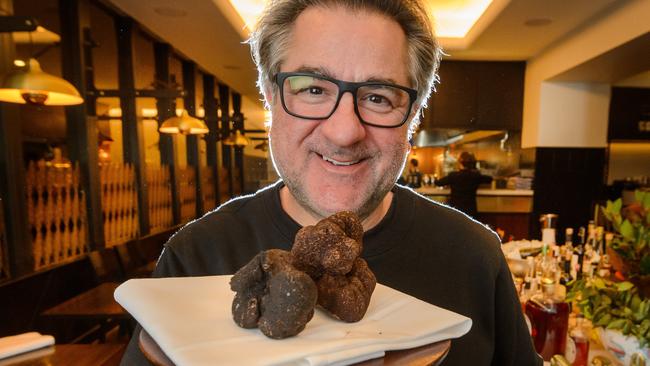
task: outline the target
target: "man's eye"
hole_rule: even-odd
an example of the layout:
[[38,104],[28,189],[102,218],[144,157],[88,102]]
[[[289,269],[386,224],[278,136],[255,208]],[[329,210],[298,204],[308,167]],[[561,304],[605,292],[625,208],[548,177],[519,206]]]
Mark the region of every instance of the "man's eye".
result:
[[308,88],[304,88],[297,91],[296,94],[306,93],[310,95],[320,95],[324,93],[323,89],[318,87],[306,87]]
[[309,93],[312,94],[318,95],[323,94],[323,90],[321,88],[315,87],[310,87],[309,89]]
[[391,104],[389,100],[383,96],[375,94],[371,95],[369,95],[366,99],[370,102],[376,104],[390,105]]

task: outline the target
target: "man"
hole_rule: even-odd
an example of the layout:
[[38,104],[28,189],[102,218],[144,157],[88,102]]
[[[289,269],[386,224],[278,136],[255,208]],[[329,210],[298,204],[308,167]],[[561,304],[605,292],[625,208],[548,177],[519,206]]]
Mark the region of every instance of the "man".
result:
[[[365,231],[363,255],[380,283],[472,318],[473,326],[467,335],[453,342],[445,365],[542,365],[534,351],[508,269],[495,234],[456,211],[430,201],[394,183],[404,166],[409,149],[409,135],[418,123],[418,117],[432,87],[440,53],[424,8],[417,0],[332,1],[306,0],[277,0],[271,2],[250,41],[259,74],[258,84],[273,115],[270,136],[271,153],[281,181],[250,196],[234,200],[181,229],[167,243],[154,273],[157,277],[232,274],[260,251],[271,248],[289,249],[298,230],[338,211],[353,210],[362,218]],[[145,362],[138,350],[136,333],[122,364]]]
[[477,211],[476,194],[478,187],[482,184],[486,184],[492,182],[492,177],[480,173],[476,168],[476,159],[472,153],[465,151],[460,154],[459,162],[461,166],[461,170],[453,172],[442,178],[433,182],[438,186],[444,186],[449,185],[451,189],[449,204],[472,217],[477,218]]
[[419,163],[417,159],[413,158],[410,161],[410,166],[408,170],[407,179],[407,183],[408,187],[415,188],[420,188],[422,184],[422,174],[418,167]]

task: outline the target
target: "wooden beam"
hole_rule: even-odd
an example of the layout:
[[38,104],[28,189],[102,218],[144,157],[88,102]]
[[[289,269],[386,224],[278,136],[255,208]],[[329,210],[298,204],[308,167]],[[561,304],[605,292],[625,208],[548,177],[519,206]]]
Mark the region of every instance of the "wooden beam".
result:
[[[89,245],[91,250],[105,247],[99,173],[98,146],[98,131],[95,117],[89,117],[86,104],[65,107],[67,127],[67,141],[71,161],[79,163],[82,187],[86,194],[86,201],[89,238]],[[79,0],[59,0],[61,43],[62,71],[63,77],[74,85],[82,96],[86,96],[85,68],[83,56],[83,29],[89,26],[89,11],[87,2]]]
[[[180,209],[178,160],[172,135],[160,133],[159,146],[161,157],[161,162],[169,166],[171,184],[173,221],[176,225],[180,224]],[[169,61],[171,54],[171,48],[169,44],[157,42],[154,45],[155,73],[155,83],[158,88],[168,88],[170,84],[169,65]],[[158,124],[159,126],[167,119],[175,115],[176,106],[175,99],[170,97],[156,97],[156,105],[158,112]]]
[[210,132],[205,136],[206,146],[206,155],[207,165],[212,169],[214,177],[215,201],[217,207],[220,203],[220,173],[217,149],[217,142],[219,139],[219,131],[218,110],[217,101],[215,97],[215,77],[208,74],[203,74],[203,103],[205,112],[204,121],[208,127]]
[[[6,232],[9,275],[13,277],[18,277],[29,273],[34,267],[31,238],[27,216],[27,206],[25,190],[25,166],[23,162],[22,131],[19,123],[20,117],[19,105],[7,103],[0,103],[0,201],[1,207],[4,211],[4,225]],[[10,33],[0,33],[0,76],[12,69],[15,52],[15,46]],[[0,7],[11,15],[13,7],[12,0],[0,0]]]
[[[229,117],[230,110],[229,106],[230,96],[229,88],[227,85],[219,83],[218,85],[221,116],[221,135],[223,138],[227,138],[231,131]],[[230,146],[222,144],[222,160],[223,164],[226,168],[228,176],[228,190],[230,199],[234,196],[234,189],[232,155],[232,150]]]
[[[232,92],[233,112],[233,120],[234,124],[233,126],[235,130],[244,131],[244,117],[241,111],[241,95],[236,92]],[[239,169],[240,187],[240,193],[243,194],[244,192],[244,164],[243,153],[244,147],[234,146],[234,155],[235,166]]]
[[[136,102],[135,96],[121,96],[120,101],[120,106],[122,113],[122,128],[124,161],[133,165],[136,178],[138,205],[139,231],[141,236],[149,233],[149,207],[148,186],[146,180],[146,173],[143,129],[142,120],[137,117]],[[135,80],[133,62],[133,35],[134,21],[128,17],[116,16],[114,21],[117,40],[118,60],[118,78],[120,90],[135,91]]]
[[[188,164],[194,166],[195,170],[196,206],[196,217],[200,217],[204,214],[202,179],[202,173],[200,165],[198,135],[187,135],[186,140],[186,147]],[[186,91],[183,101],[184,106],[190,116],[196,117],[196,89],[195,82],[196,66],[194,62],[183,60],[182,64],[183,86]]]

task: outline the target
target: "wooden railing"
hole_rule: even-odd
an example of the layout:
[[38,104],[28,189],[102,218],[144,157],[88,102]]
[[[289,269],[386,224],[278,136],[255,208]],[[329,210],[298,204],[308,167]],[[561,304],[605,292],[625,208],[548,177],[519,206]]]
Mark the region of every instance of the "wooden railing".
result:
[[165,165],[159,166],[146,165],[146,180],[148,188],[148,203],[150,227],[150,232],[153,233],[159,232],[173,225],[172,197],[171,188],[171,180],[169,166]]
[[179,167],[179,186],[180,208],[180,214],[181,222],[184,223],[196,218],[196,171],[193,166]]
[[138,236],[138,205],[137,192],[134,168],[132,164],[126,164],[112,163],[100,165],[100,177],[102,209],[103,213],[104,235],[106,247],[111,247],[128,241],[134,239]]
[[32,246],[34,269],[38,269],[63,262],[82,255],[88,251],[86,200],[84,192],[80,189],[79,170],[78,164],[73,167],[66,165],[59,166],[47,165],[44,160],[29,162],[26,174],[26,190],[28,221],[32,235]]

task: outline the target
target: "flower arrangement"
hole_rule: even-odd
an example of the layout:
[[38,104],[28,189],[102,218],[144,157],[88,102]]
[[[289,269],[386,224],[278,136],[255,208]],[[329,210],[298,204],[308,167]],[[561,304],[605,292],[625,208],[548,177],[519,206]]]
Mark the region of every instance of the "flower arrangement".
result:
[[609,201],[602,211],[614,232],[614,236],[608,247],[607,251],[617,275],[613,278],[603,278],[597,277],[577,280],[570,283],[567,300],[576,302],[582,313],[597,327],[619,330],[623,335],[636,337],[641,348],[650,346],[650,192],[636,191],[635,202],[623,208],[621,198],[613,202]]

